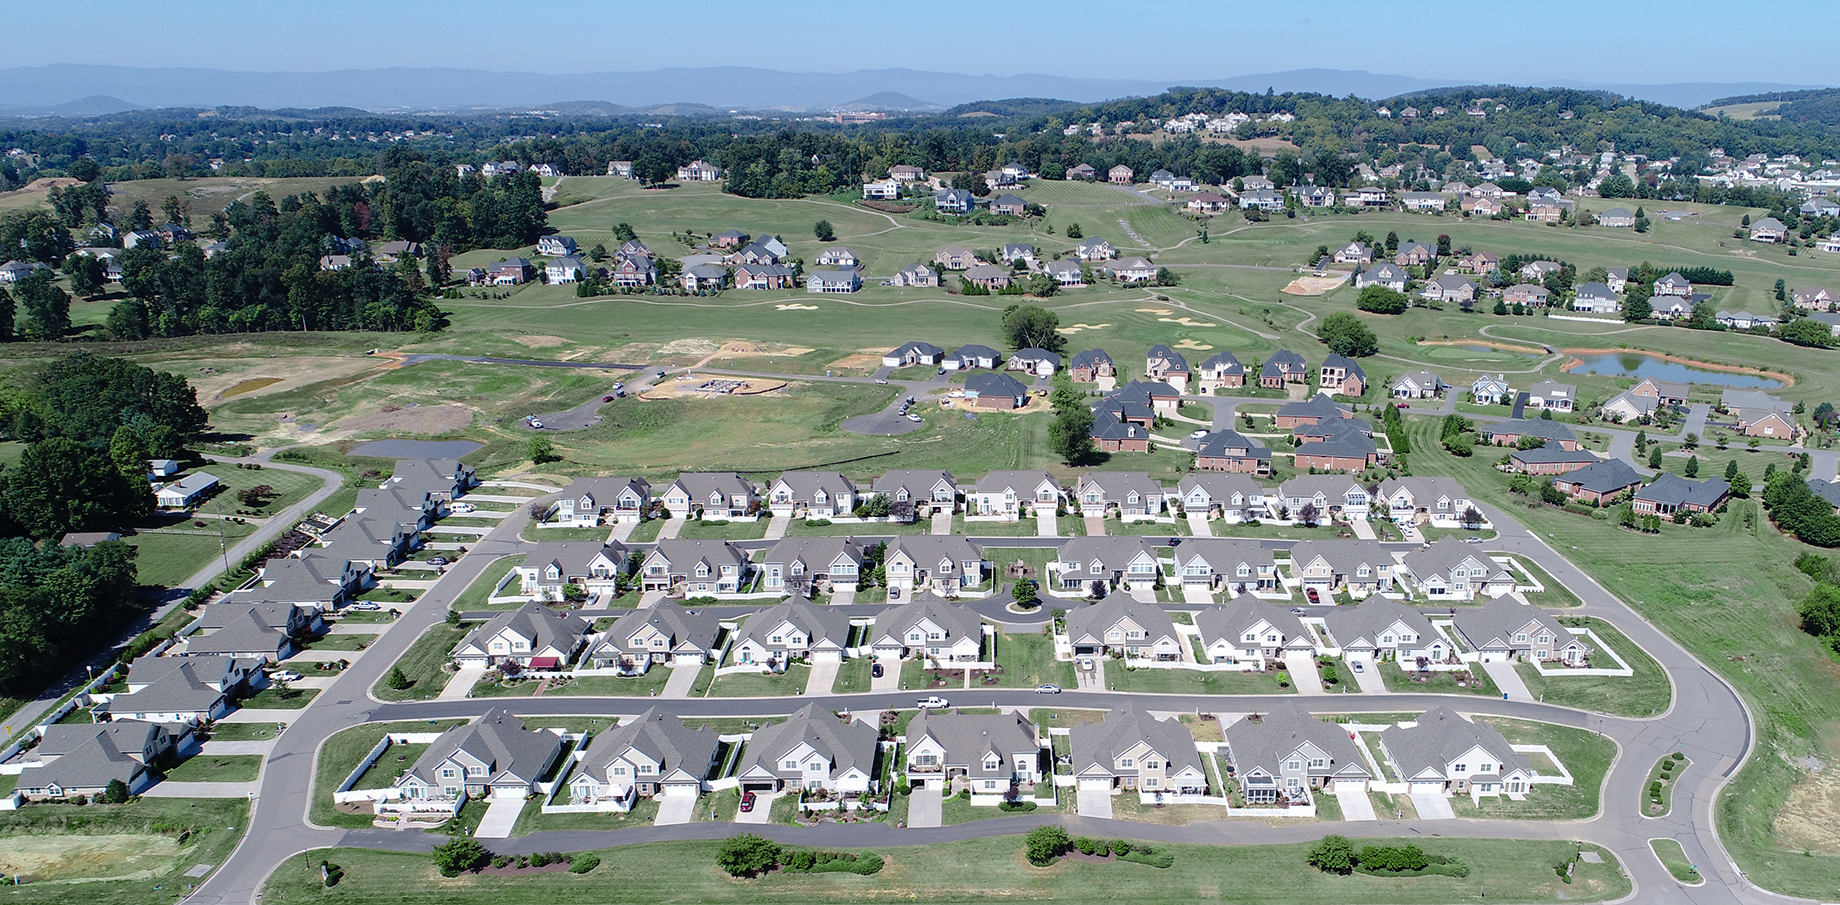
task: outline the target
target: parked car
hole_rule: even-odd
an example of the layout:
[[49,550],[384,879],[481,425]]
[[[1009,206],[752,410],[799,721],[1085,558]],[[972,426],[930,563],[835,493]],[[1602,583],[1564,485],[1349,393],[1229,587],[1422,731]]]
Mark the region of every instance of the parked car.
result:
[[666,375],[666,372],[662,370],[656,372],[656,379],[664,379]]
[[1192,439],[1199,439],[1205,437],[1210,432],[1207,430],[1201,429],[1191,432],[1190,437]]
[[350,609],[361,611],[375,611],[381,608],[379,604],[373,601],[365,601],[361,600],[356,602],[351,605]]
[[299,673],[289,670],[278,670],[270,674],[271,681],[284,682],[294,682],[302,680],[304,677]]
[[427,564],[439,566],[447,565],[449,561],[445,556],[434,556],[427,560]]
[[754,808],[757,797],[755,791],[748,791],[743,794],[740,804],[740,811],[744,813],[751,812]]
[[878,385],[885,385],[889,382],[884,378],[876,378],[874,382]]
[[623,382],[617,382],[611,387],[616,391],[623,389]]
[[923,419],[919,416],[915,414],[910,413],[906,415],[907,420],[917,423],[922,422]]
[[1095,663],[1093,659],[1089,657],[1083,657],[1078,660],[1079,669],[1091,671],[1095,669]]
[[1299,607],[1295,607],[1290,610],[1293,615],[1303,615],[1307,612],[1303,608]]
[[873,678],[881,678],[885,673],[884,665],[878,662],[872,664],[871,670]]
[[1479,537],[1473,536],[1465,538],[1464,542],[1470,544],[1479,544],[1483,543],[1483,539]]
[[1320,604],[1320,597],[1318,591],[1314,588],[1308,588],[1306,591],[1306,598],[1310,604],[1315,605]]
[[457,513],[466,513],[476,511],[476,507],[473,503],[460,502],[456,502],[451,505],[452,512]]
[[916,706],[921,710],[942,709],[948,707],[948,702],[944,698],[936,696],[933,696],[919,700]]
[[1052,684],[1045,684],[1038,686],[1035,690],[1037,694],[1057,694],[1061,692],[1060,686]]
[[529,422],[532,429],[540,430],[543,429],[543,422],[534,419]]
[[601,398],[601,402],[606,403],[613,401],[616,397],[610,394],[609,395],[605,395]]
[[1363,673],[1365,670],[1362,661],[1356,660],[1350,662],[1350,666],[1353,672],[1358,673]]

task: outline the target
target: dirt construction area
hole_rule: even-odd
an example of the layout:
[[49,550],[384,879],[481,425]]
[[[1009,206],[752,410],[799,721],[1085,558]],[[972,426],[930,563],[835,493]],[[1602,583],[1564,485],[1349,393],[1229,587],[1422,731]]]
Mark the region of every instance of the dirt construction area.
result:
[[1840,854],[1840,772],[1811,758],[1804,758],[1802,765],[1809,773],[1790,791],[1788,800],[1776,820],[1775,829],[1778,844],[1790,850],[1805,850],[1824,855]]
[[[44,834],[0,838],[0,872],[9,877],[24,876],[44,880],[92,878],[123,878],[143,873],[149,877],[166,867],[179,849],[177,839],[158,835],[88,835]],[[72,902],[81,897],[73,895]]]
[[439,435],[461,430],[470,425],[475,411],[458,403],[431,406],[387,406],[368,414],[350,416],[339,420],[332,427],[334,431],[347,435],[376,431],[422,435]]
[[1347,280],[1345,275],[1335,277],[1299,277],[1288,284],[1279,291],[1284,293],[1299,296],[1321,296]]
[[714,398],[718,396],[756,396],[784,389],[788,385],[785,381],[716,377],[693,377],[669,381],[645,391],[638,396],[642,399],[657,400],[688,398]]

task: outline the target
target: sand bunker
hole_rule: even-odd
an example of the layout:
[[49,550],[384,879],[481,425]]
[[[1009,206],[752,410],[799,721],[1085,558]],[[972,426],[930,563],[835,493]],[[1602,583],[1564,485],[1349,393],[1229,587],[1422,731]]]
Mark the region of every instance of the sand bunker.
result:
[[1184,326],[1193,327],[1217,327],[1218,323],[1193,321],[1189,316],[1184,316],[1179,318],[1159,317],[1158,320],[1163,322],[1176,323]]
[[1140,313],[1148,313],[1165,316],[1173,314],[1173,310],[1165,308],[1146,307],[1135,310]]
[[1058,328],[1057,332],[1067,335],[1072,335],[1085,330],[1095,330],[1112,326],[1111,324],[1105,323],[1094,325],[1083,323],[1077,323],[1064,327]]
[[550,348],[569,344],[569,341],[561,337],[548,335],[525,335],[512,337],[513,341],[530,348]]
[[468,407],[457,403],[431,406],[397,407],[387,406],[373,413],[342,418],[332,426],[335,431],[355,433],[383,431],[421,435],[440,435],[464,429],[472,423],[474,412]]
[[1339,285],[1347,279],[1344,275],[1336,277],[1301,277],[1288,284],[1279,291],[1283,293],[1300,296],[1320,296]]
[[813,311],[820,310],[818,306],[800,304],[798,303],[784,303],[775,305],[776,310],[783,311]]
[[1200,343],[1192,339],[1185,339],[1180,342],[1173,345],[1173,349],[1202,351],[1214,349],[1214,346]]
[[0,874],[29,876],[44,880],[90,877],[116,877],[163,867],[178,851],[177,838],[160,835],[139,834],[101,835],[43,834],[0,838]]

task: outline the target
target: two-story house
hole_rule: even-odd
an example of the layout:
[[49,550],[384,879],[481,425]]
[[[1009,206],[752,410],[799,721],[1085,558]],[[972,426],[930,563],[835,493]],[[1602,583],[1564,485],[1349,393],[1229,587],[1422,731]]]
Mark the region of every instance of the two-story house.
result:
[[1161,485],[1144,472],[1088,471],[1078,476],[1073,498],[1083,516],[1103,516],[1115,512],[1123,519],[1154,518],[1162,513],[1165,492]]
[[1426,712],[1411,724],[1391,726],[1379,733],[1380,747],[1412,794],[1520,795],[1530,790],[1535,773],[1527,757],[1513,751],[1512,747],[1493,726],[1471,721],[1444,706]]
[[737,664],[753,664],[782,671],[791,660],[803,660],[836,662],[844,659],[850,630],[850,617],[838,610],[795,599],[787,601],[749,615],[740,624],[732,650],[732,659]]
[[1177,483],[1176,494],[1188,514],[1219,512],[1225,522],[1233,523],[1266,516],[1266,489],[1250,477],[1239,473],[1190,472]]
[[1262,716],[1257,722],[1242,718],[1225,727],[1223,732],[1234,776],[1248,802],[1263,804],[1284,802],[1298,804],[1310,801],[1311,792],[1362,791],[1373,777],[1347,729],[1318,719],[1298,707],[1286,705]]
[[787,471],[772,483],[767,502],[772,515],[784,517],[802,515],[809,519],[828,519],[851,515],[859,501],[855,484],[837,471]]
[[891,517],[897,521],[910,522],[915,518],[933,511],[949,512],[956,511],[958,488],[956,480],[950,473],[940,470],[892,470],[884,473],[872,482],[871,491],[887,498],[891,507]]
[[1382,481],[1372,505],[1373,509],[1396,522],[1435,523],[1446,525],[1462,524],[1472,521],[1478,525],[1487,523],[1463,487],[1450,477],[1401,476]]
[[1151,347],[1147,356],[1145,375],[1150,380],[1169,384],[1180,393],[1185,392],[1191,373],[1186,358],[1166,345],[1160,344]]
[[720,651],[719,642],[723,632],[719,618],[705,610],[662,604],[654,607],[628,611],[591,641],[582,657],[583,663],[593,668],[614,668],[631,675],[643,674],[653,665],[699,665],[712,661]]
[[660,540],[641,562],[639,569],[642,591],[672,591],[681,588],[686,594],[697,595],[720,593],[736,593],[751,572],[748,554],[727,541],[708,541],[674,538]]
[[1455,630],[1464,642],[1484,662],[1521,661],[1557,662],[1581,666],[1587,662],[1591,649],[1582,635],[1572,634],[1547,611],[1507,598],[1497,598],[1479,608],[1458,609],[1453,621]]
[[883,564],[884,576],[891,598],[904,595],[910,599],[924,590],[945,596],[956,596],[964,589],[978,587],[986,583],[988,567],[980,550],[963,536],[939,535],[901,535],[888,542],[884,552]]
[[1057,510],[1062,494],[1059,484],[1048,472],[1040,470],[998,470],[989,473],[979,480],[967,494],[967,515],[1004,517],[1012,520],[1019,519],[1025,511],[1032,513]]
[[693,798],[702,793],[716,768],[721,743],[715,730],[686,727],[681,718],[654,707],[630,720],[592,736],[582,751],[578,768],[569,779],[570,803],[602,805],[613,811],[629,811],[641,797]]
[[1228,587],[1237,593],[1275,590],[1279,583],[1276,563],[1271,551],[1255,540],[1224,538],[1191,538],[1174,549],[1176,573],[1184,587],[1201,587],[1214,592]]
[[1303,523],[1337,520],[1352,522],[1367,519],[1371,505],[1370,494],[1359,481],[1341,475],[1299,475],[1280,484],[1276,493],[1269,498],[1275,502],[1274,509],[1287,511],[1290,519]]
[[1071,731],[1069,742],[1077,791],[1113,793],[1133,791],[1148,795],[1205,795],[1210,783],[1190,730],[1177,719],[1159,720],[1133,704],[1127,704],[1107,710],[1102,721],[1076,724]]
[[1196,444],[1195,468],[1202,471],[1270,475],[1272,451],[1232,429],[1223,429],[1206,434]]
[[605,519],[610,522],[635,522],[643,520],[651,509],[652,497],[650,484],[642,478],[625,476],[621,477],[588,477],[575,479],[557,502],[557,524],[567,527],[596,527]]
[[731,519],[751,516],[758,501],[754,484],[735,473],[707,473],[685,472],[665,491],[661,498],[664,507],[672,518],[686,518],[695,513],[701,513],[705,519]]
[[1168,614],[1157,605],[1138,602],[1123,594],[1114,594],[1097,603],[1068,610],[1065,619],[1067,637],[1075,655],[1114,655],[1137,659],[1173,662],[1180,660],[1186,637],[1177,632]]
[[976,612],[965,607],[934,599],[923,599],[907,605],[885,609],[876,619],[872,646],[876,656],[900,659],[923,657],[940,662],[974,662],[982,659],[984,636],[983,625]]
[[508,671],[521,670],[555,671],[568,666],[585,644],[590,633],[590,623],[576,616],[555,611],[535,603],[527,603],[515,611],[501,613],[471,632],[453,649],[453,660],[462,667],[490,667]]
[[792,537],[778,540],[756,567],[761,576],[761,588],[766,591],[806,598],[816,593],[840,590],[854,591],[859,584],[864,558],[862,548],[854,539],[846,537]]
[[562,751],[561,732],[549,729],[529,730],[519,718],[495,706],[470,722],[444,731],[393,784],[403,797],[412,801],[448,801],[463,798],[522,799],[537,793],[539,780],[551,770]]
[[1499,597],[1513,591],[1514,579],[1506,568],[1478,552],[1479,547],[1466,544],[1454,536],[1447,535],[1432,545],[1406,553],[1398,572],[1401,582],[1409,585],[1417,593],[1434,600],[1451,600],[1470,601],[1481,595]]
[[1246,368],[1232,353],[1224,350],[1214,354],[1201,364],[1198,381],[1198,392],[1203,395],[1212,395],[1217,389],[1243,387],[1246,380]]
[[1156,550],[1141,536],[1073,537],[1062,544],[1057,557],[1048,567],[1053,576],[1052,586],[1065,591],[1087,591],[1098,581],[1108,589],[1153,584],[1162,572]]
[[905,733],[905,762],[902,766],[912,789],[949,789],[956,779],[975,795],[1003,795],[1013,788],[1031,787],[1044,778],[1042,740],[1034,724],[1020,713],[978,714],[923,711],[910,722]]
[[1325,622],[1331,637],[1345,659],[1374,661],[1392,659],[1400,663],[1402,669],[1418,664],[1427,665],[1444,661],[1455,652],[1421,612],[1385,597],[1374,595],[1356,605],[1336,608],[1325,615]]
[[1307,591],[1314,590],[1324,596],[1344,589],[1357,598],[1392,589],[1394,562],[1385,548],[1374,541],[1338,540],[1301,540],[1291,549],[1291,569],[1293,577]]
[[629,550],[617,541],[608,543],[565,541],[541,543],[532,548],[516,568],[520,586],[519,594],[541,601],[561,601],[568,596],[567,587],[573,585],[589,596],[617,595],[619,581],[630,572]]
[[873,720],[835,717],[830,711],[813,702],[799,709],[786,721],[764,725],[755,731],[744,746],[735,771],[741,791],[768,793],[821,789],[841,795],[853,795],[875,789],[878,731]]
[[1236,664],[1245,669],[1261,671],[1283,662],[1288,653],[1309,653],[1315,651],[1315,640],[1288,606],[1261,601],[1248,594],[1242,594],[1226,604],[1207,607],[1195,614],[1195,624],[1208,661],[1218,664]]

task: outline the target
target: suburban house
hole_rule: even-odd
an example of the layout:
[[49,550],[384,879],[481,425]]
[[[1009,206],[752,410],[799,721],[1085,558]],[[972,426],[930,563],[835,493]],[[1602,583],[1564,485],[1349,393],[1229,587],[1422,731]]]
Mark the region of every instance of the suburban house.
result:
[[[764,235],[745,245],[732,258],[740,263],[751,264],[779,264],[789,255],[789,249],[777,235]],[[623,245],[621,251],[626,253],[626,246]]]
[[528,281],[534,273],[534,267],[528,259],[520,257],[511,257],[489,265],[486,269],[487,280],[494,285],[517,285]]
[[971,191],[963,189],[945,189],[936,193],[934,197],[935,209],[941,213],[964,215],[974,212],[978,203],[976,197]]
[[1572,306],[1573,310],[1608,314],[1620,311],[1621,305],[1620,298],[1607,284],[1599,282],[1588,282],[1577,286]]
[[251,604],[233,603],[207,604],[194,622],[194,631],[186,637],[183,654],[187,656],[228,656],[277,662],[293,654],[296,640],[321,632],[324,626],[317,610],[283,602],[260,602]]
[[1226,210],[1232,203],[1225,197],[1212,192],[1201,192],[1188,201],[1187,206],[1188,210],[1204,213],[1216,213]]
[[1750,241],[1769,243],[1780,243],[1788,236],[1788,230],[1781,220],[1773,217],[1766,217],[1751,224],[1749,231]]
[[1730,491],[1729,485],[1723,480],[1715,478],[1702,481],[1687,479],[1671,473],[1663,472],[1652,482],[1637,490],[1632,501],[1632,510],[1639,514],[1709,513],[1715,511],[1726,499]]
[[889,172],[890,177],[899,181],[906,182],[920,180],[926,178],[926,172],[924,168],[902,164],[890,167]]
[[906,343],[883,356],[882,363],[884,367],[939,366],[945,355],[944,349],[926,342],[915,341]]
[[1458,259],[1458,268],[1460,272],[1471,274],[1483,274],[1492,273],[1499,269],[1499,258],[1491,253],[1483,252],[1478,252]]
[[[1141,603],[1124,594],[1112,594],[1097,603],[1070,609],[1065,617],[1066,636],[1076,656],[1103,654],[1140,659],[1174,662],[1180,660],[1186,638],[1176,630],[1167,613],[1154,604]],[[1110,545],[1127,550],[1131,544]],[[1062,559],[1067,559],[1070,554],[1063,550]],[[1088,571],[1093,563],[1087,562]]]
[[736,267],[734,274],[734,286],[738,289],[760,290],[790,288],[796,288],[796,277],[791,268],[775,263],[745,263]]
[[1299,427],[1319,425],[1325,422],[1344,420],[1350,417],[1348,411],[1320,391],[1308,399],[1286,403],[1273,414],[1272,428],[1279,430],[1294,430]]
[[974,714],[922,711],[909,723],[905,735],[905,763],[901,765],[912,789],[952,789],[955,779],[975,795],[1002,795],[1017,787],[1030,786],[1044,778],[1044,743],[1036,727],[1022,713]]
[[1262,517],[1265,512],[1266,489],[1245,475],[1231,473],[1223,474],[1198,471],[1184,476],[1178,483],[1176,491],[1184,509],[1191,514],[1209,514],[1218,510],[1226,521],[1233,522]]
[[1522,283],[1511,286],[1503,290],[1502,300],[1509,305],[1514,305],[1518,304],[1531,307],[1543,307],[1547,305],[1551,294],[1549,290],[1539,285]]
[[1410,585],[1415,592],[1433,600],[1474,600],[1480,593],[1492,597],[1500,597],[1512,591],[1516,582],[1505,567],[1478,552],[1479,548],[1465,543],[1457,537],[1447,535],[1429,546],[1406,553],[1397,572],[1402,583]]
[[1339,201],[1333,188],[1311,184],[1298,186],[1293,186],[1290,190],[1290,194],[1297,199],[1300,205],[1306,208],[1323,208],[1335,206]]
[[1246,369],[1231,352],[1222,350],[1209,358],[1200,366],[1198,393],[1204,395],[1211,395],[1219,388],[1235,388],[1245,386]]
[[1097,170],[1089,164],[1082,163],[1064,170],[1064,178],[1069,181],[1081,180],[1091,181],[1097,178]]
[[877,656],[889,656],[899,659],[923,657],[939,662],[975,662],[983,659],[983,625],[977,613],[965,607],[935,599],[922,599],[899,607],[890,607],[877,617],[872,647]]
[[1254,591],[1273,591],[1279,586],[1277,567],[1271,551],[1255,540],[1227,538],[1193,538],[1174,548],[1176,573],[1183,587],[1201,587],[1213,592],[1229,587],[1236,595]]
[[1421,370],[1405,374],[1397,379],[1391,387],[1391,397],[1399,399],[1427,399],[1439,397],[1447,385],[1442,382],[1438,375],[1426,370]]
[[1473,303],[1479,286],[1475,281],[1459,274],[1445,274],[1427,282],[1419,294],[1427,300],[1463,304]]
[[1250,209],[1256,209],[1268,212],[1285,210],[1286,204],[1285,197],[1274,189],[1249,189],[1241,193],[1238,198],[1239,207],[1243,210]]
[[561,613],[535,603],[527,603],[515,611],[501,613],[471,632],[453,649],[453,658],[460,666],[495,668],[509,672],[523,669],[553,671],[568,667],[585,644],[590,633],[590,623],[577,616]]
[[1332,519],[1347,521],[1366,520],[1372,502],[1367,489],[1358,481],[1344,476],[1300,474],[1280,484],[1276,492],[1268,498],[1279,510],[1288,512],[1291,519],[1306,523],[1326,522]]
[[1205,795],[1210,783],[1190,730],[1177,719],[1159,720],[1131,703],[1107,710],[1102,721],[1076,724],[1071,730],[1069,742],[1077,791],[1115,793],[1128,790],[1153,795]]
[[722,175],[722,169],[700,159],[678,168],[676,178],[681,181],[700,181],[711,182],[720,180]]
[[578,243],[573,237],[564,235],[549,235],[540,237],[537,244],[536,253],[542,256],[556,257],[573,256],[578,254]]
[[1678,272],[1672,272],[1656,280],[1653,287],[1653,293],[1657,296],[1670,296],[1684,298],[1690,298],[1692,294],[1692,284]]
[[[1106,402],[1123,403],[1141,405],[1154,412],[1176,412],[1179,406],[1180,392],[1170,385],[1162,382],[1134,380],[1105,397]],[[1146,421],[1145,426],[1151,425]]]
[[1410,191],[1402,193],[1401,198],[1406,210],[1418,212],[1441,212],[1445,210],[1448,202],[1445,196],[1438,192],[1427,192]]
[[1746,436],[1792,440],[1798,433],[1791,406],[1779,398],[1759,390],[1727,389],[1722,393],[1720,407],[1735,417],[1740,431]]
[[799,709],[784,722],[766,724],[755,730],[743,748],[735,773],[742,792],[766,792],[823,790],[850,796],[875,789],[878,731],[872,720],[838,718],[815,702]]
[[849,294],[861,289],[861,274],[851,267],[839,269],[813,269],[807,273],[807,293]]
[[862,197],[866,199],[891,200],[896,200],[900,198],[902,189],[902,181],[890,179],[866,182],[862,184]]
[[1131,167],[1120,164],[1114,166],[1107,171],[1107,178],[1109,183],[1117,185],[1129,185],[1134,184],[1134,172]]
[[1391,726],[1379,734],[1380,747],[1412,793],[1487,795],[1520,795],[1529,791],[1535,774],[1526,756],[1516,753],[1496,729],[1485,724],[1468,720],[1448,708],[1440,706],[1424,714],[1411,724]]
[[1630,228],[1634,226],[1636,218],[1634,214],[1626,208],[1616,207],[1597,215],[1598,224],[1606,227],[1619,228]]
[[1060,259],[1047,262],[1042,268],[1043,272],[1054,279],[1057,285],[1064,288],[1069,287],[1077,287],[1085,285],[1085,272],[1079,263],[1070,259]]
[[549,772],[562,752],[562,738],[559,730],[530,730],[519,718],[496,706],[470,722],[444,731],[392,785],[411,801],[472,798],[521,799],[539,793],[538,780]]
[[1146,282],[1156,278],[1157,267],[1143,257],[1126,257],[1109,266],[1109,270],[1120,282],[1127,283]]
[[1262,716],[1256,723],[1249,718],[1236,720],[1223,729],[1233,776],[1250,804],[1309,803],[1312,791],[1364,790],[1372,776],[1350,733],[1342,726],[1317,719],[1299,707],[1284,706]]
[[1639,396],[1652,398],[1664,405],[1686,405],[1691,389],[1690,384],[1661,382],[1645,378],[1626,392]]
[[1404,670],[1414,663],[1421,666],[1443,662],[1456,651],[1419,611],[1377,594],[1353,606],[1337,607],[1324,617],[1328,631],[1345,659],[1370,661],[1396,659]]
[[1483,196],[1466,195],[1461,199],[1460,206],[1463,211],[1478,216],[1494,217],[1500,215],[1504,208],[1503,203],[1500,199]]
[[1323,392],[1358,397],[1363,395],[1367,388],[1365,372],[1358,364],[1338,353],[1330,352],[1319,369],[1319,392]]
[[1072,380],[1077,383],[1095,382],[1099,377],[1111,377],[1115,375],[1115,366],[1109,354],[1104,349],[1089,349],[1074,355],[1070,363],[1070,375]]
[[[1381,483],[1372,504],[1374,510],[1396,522],[1410,522],[1421,524],[1432,522],[1461,523],[1475,507],[1464,488],[1452,478],[1441,477],[1403,476],[1388,479]],[[1477,519],[1481,520],[1480,512],[1476,511]]]
[[1796,308],[1808,310],[1826,310],[1840,302],[1840,294],[1828,287],[1803,287],[1794,290],[1791,294],[1791,302]]
[[639,797],[697,797],[718,766],[717,757],[722,745],[715,730],[686,727],[681,718],[654,707],[630,720],[592,736],[579,756],[579,767],[568,780],[572,804],[606,804],[616,811],[629,811]]
[[1279,390],[1289,383],[1307,383],[1307,366],[1302,355],[1286,350],[1280,350],[1273,353],[1261,366],[1259,378],[1260,387]]
[[757,665],[782,672],[791,661],[836,662],[845,658],[850,629],[850,617],[839,610],[795,599],[786,601],[747,616],[739,626],[731,650],[733,662],[738,665]]
[[680,585],[686,594],[737,593],[751,571],[747,553],[726,541],[707,541],[673,538],[660,540],[641,562],[639,569],[642,591],[675,591]]
[[1004,263],[1013,264],[1019,260],[1032,266],[1036,263],[1037,249],[1032,243],[1007,243],[1002,246],[999,256]]
[[662,494],[661,501],[671,518],[687,518],[699,512],[704,519],[731,519],[752,516],[759,501],[753,484],[735,473],[707,473],[685,472]]
[[1038,378],[1047,378],[1052,376],[1060,367],[1060,357],[1055,353],[1039,348],[1027,348],[1015,352],[1007,359],[1005,366],[1007,370],[1024,372]]
[[1366,596],[1393,589],[1394,562],[1385,548],[1374,542],[1335,539],[1298,541],[1291,550],[1291,569],[1293,577],[1306,591],[1314,589],[1324,595],[1343,590],[1356,597]]
[[603,524],[603,518],[612,523],[642,521],[649,513],[652,502],[651,486],[642,478],[624,476],[620,477],[592,477],[576,478],[564,492],[557,504],[556,522],[563,527],[595,527]]
[[1148,452],[1150,441],[1150,429],[1137,422],[1123,420],[1114,412],[1101,409],[1096,411],[1091,431],[1091,438],[1095,448],[1107,452]]
[[1149,380],[1168,384],[1179,393],[1184,392],[1191,373],[1185,357],[1179,353],[1172,350],[1166,345],[1160,344],[1152,346],[1147,356],[1145,374]]
[[562,601],[567,595],[566,588],[572,584],[591,596],[614,596],[619,592],[618,581],[629,573],[631,563],[627,548],[619,542],[568,541],[540,543],[529,551],[515,570],[520,582],[519,593],[541,601]]
[[134,659],[130,667],[125,692],[116,693],[108,703],[97,707],[115,721],[137,721],[190,726],[221,718],[229,712],[233,701],[251,690],[255,681],[260,679],[259,667],[264,663],[264,659],[229,656],[145,656]]
[[1555,488],[1582,502],[1599,506],[1612,502],[1627,491],[1642,486],[1642,478],[1628,463],[1619,458],[1609,458],[1562,474],[1551,481]]
[[152,722],[119,722],[115,723],[61,724],[49,725],[17,775],[17,791],[28,800],[55,800],[103,795],[113,781],[121,781],[130,795],[140,795],[157,779],[153,769],[190,744],[190,731]]
[[887,498],[892,508],[891,516],[898,522],[911,522],[916,516],[928,514],[920,510],[925,507],[935,512],[951,512],[956,510],[958,488],[955,478],[948,472],[937,470],[891,470],[876,478],[871,485],[871,492]]
[[628,611],[590,642],[581,662],[594,668],[615,668],[628,675],[644,674],[652,665],[701,665],[711,661],[721,652],[718,643],[723,631],[718,617],[703,610],[690,610],[674,605],[658,606]]
[[1083,240],[1077,247],[1076,251],[1080,260],[1087,262],[1098,262],[1112,259],[1118,255],[1118,250],[1106,240],[1098,237],[1092,237]]
[[1561,422],[1543,419],[1523,419],[1508,420],[1484,426],[1478,432],[1484,441],[1500,446],[1516,446],[1524,436],[1545,440],[1549,444],[1556,443],[1564,449],[1578,449],[1577,437],[1570,427]]
[[1521,661],[1560,662],[1570,665],[1584,665],[1591,650],[1582,635],[1572,634],[1547,611],[1506,598],[1497,598],[1479,608],[1459,609],[1454,617],[1454,628],[1466,646],[1479,655],[1481,662]]
[[1385,262],[1357,274],[1355,278],[1356,288],[1365,288],[1369,286],[1380,286],[1396,292],[1404,292],[1410,279],[1406,271],[1401,267],[1389,262]]
[[1541,446],[1523,450],[1518,449],[1510,453],[1510,471],[1533,475],[1550,475],[1563,474],[1581,469],[1601,461],[1592,453],[1586,449],[1567,450],[1558,444],[1548,443]]
[[1271,473],[1272,451],[1232,429],[1223,429],[1204,435],[1197,445],[1194,467],[1202,471],[1265,475]]
[[1485,405],[1496,405],[1504,403],[1512,398],[1512,390],[1504,375],[1499,374],[1492,378],[1485,374],[1478,377],[1472,384],[1471,392],[1476,404]]
[[1194,615],[1195,624],[1208,661],[1217,664],[1234,664],[1257,672],[1273,668],[1291,653],[1312,654],[1315,649],[1315,639],[1288,606],[1262,601],[1249,594],[1241,594],[1227,604],[1206,607]]
[[828,519],[850,515],[855,509],[859,499],[855,484],[836,471],[801,470],[784,472],[772,485],[768,493],[767,505],[774,516],[785,517],[801,515],[808,519]]
[[814,592],[844,590],[854,591],[859,581],[864,558],[861,546],[849,537],[795,537],[778,540],[756,567],[762,577],[761,590],[810,599]]
[[1559,383],[1549,379],[1529,387],[1527,406],[1559,412],[1570,412],[1574,410],[1577,394],[1577,386]]
[[961,536],[902,535],[888,542],[883,559],[884,574],[892,598],[897,590],[911,597],[925,589],[944,596],[956,596],[959,590],[978,586],[985,582],[987,567],[982,554],[969,540]]
[[1332,259],[1335,264],[1354,265],[1365,265],[1373,263],[1374,255],[1371,246],[1361,242],[1351,242],[1333,252]]
[[891,281],[891,285],[897,286],[920,287],[936,287],[940,284],[937,272],[927,265],[916,262],[899,271]]
[[1121,519],[1148,518],[1162,514],[1165,492],[1161,485],[1144,472],[1090,471],[1079,475],[1074,490],[1073,499],[1082,515],[1103,516],[1116,511]]
[[978,481],[966,496],[966,515],[1005,517],[1009,519],[1019,519],[1026,508],[1031,514],[1058,509],[1061,498],[1061,490],[1056,480],[1046,471],[1027,471],[1000,470],[990,472]]
[[1050,564],[1049,570],[1055,574],[1054,588],[1070,591],[1086,591],[1091,589],[1094,582],[1101,582],[1110,589],[1133,582],[1152,583],[1162,574],[1156,550],[1145,539],[1135,536],[1073,537],[1061,545],[1056,562]]
[[218,485],[218,478],[203,472],[194,472],[177,481],[157,487],[154,492],[157,505],[163,509],[186,509],[192,507],[206,491]]
[[968,344],[946,356],[941,365],[947,370],[990,369],[1006,360],[1001,352],[979,344]]
[[1651,416],[1661,406],[1655,397],[1639,395],[1632,391],[1625,391],[1612,398],[1601,407],[1604,418],[1626,423],[1632,423]]
[[1021,197],[1013,194],[1005,193],[992,200],[989,205],[991,213],[1019,217],[1024,214],[1027,204]]

